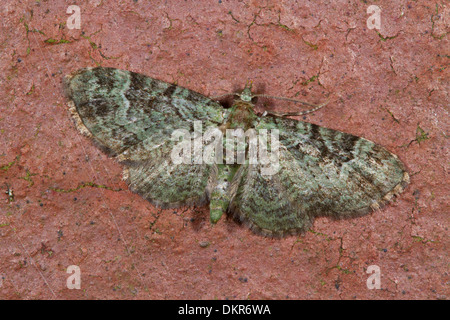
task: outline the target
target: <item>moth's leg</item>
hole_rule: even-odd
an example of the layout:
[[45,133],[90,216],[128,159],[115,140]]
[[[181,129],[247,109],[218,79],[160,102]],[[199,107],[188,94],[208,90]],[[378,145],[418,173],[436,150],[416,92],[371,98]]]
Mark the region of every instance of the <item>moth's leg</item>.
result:
[[210,220],[213,224],[217,223],[223,214],[227,209],[231,200],[231,196],[228,191],[229,189],[230,183],[237,169],[235,165],[222,164],[218,164],[218,170],[217,183],[211,193],[210,206]]

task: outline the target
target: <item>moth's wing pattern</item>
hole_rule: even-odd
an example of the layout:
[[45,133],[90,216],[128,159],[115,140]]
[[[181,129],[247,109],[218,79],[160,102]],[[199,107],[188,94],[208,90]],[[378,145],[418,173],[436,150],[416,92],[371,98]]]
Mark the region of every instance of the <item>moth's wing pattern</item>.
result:
[[234,216],[256,232],[267,236],[278,237],[305,232],[317,216],[330,216],[338,219],[359,216],[380,208],[395,196],[403,191],[409,181],[409,176],[400,160],[384,148],[363,138],[311,124],[291,119],[276,117],[263,117],[255,129],[278,129],[280,146],[279,153],[279,171],[273,175],[262,175],[260,165],[243,165],[236,174],[232,182],[233,197],[229,209]]
[[156,206],[164,208],[174,208],[182,206],[202,205],[208,202],[210,197],[211,192],[216,183],[217,175],[217,168],[215,165],[197,164],[181,164],[175,165],[171,160],[169,155],[156,161],[150,160],[130,163],[130,166],[124,170],[124,178],[129,184],[130,189],[149,201]]
[[70,110],[80,131],[91,138],[97,146],[126,165],[124,175],[132,190],[138,193],[156,205],[164,207],[173,207],[189,204],[200,204],[206,201],[209,181],[213,180],[214,171],[211,165],[187,164],[174,165],[170,158],[170,154],[176,142],[171,139],[172,131],[182,129],[193,132],[194,121],[202,121],[202,133],[212,126],[216,127],[224,121],[225,111],[221,105],[200,94],[182,87],[151,78],[137,73],[111,68],[98,67],[82,69],[65,78],[65,90],[68,97]]

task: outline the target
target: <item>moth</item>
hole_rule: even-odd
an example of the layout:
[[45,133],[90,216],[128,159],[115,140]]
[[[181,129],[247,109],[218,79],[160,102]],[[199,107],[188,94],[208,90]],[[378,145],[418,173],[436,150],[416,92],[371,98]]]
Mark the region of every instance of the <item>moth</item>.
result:
[[[124,165],[123,175],[131,190],[160,208],[171,208],[209,204],[211,222],[216,223],[224,212],[246,225],[254,232],[269,237],[280,237],[302,233],[309,229],[316,217],[326,216],[338,219],[357,217],[379,209],[403,191],[410,179],[405,167],[398,157],[379,145],[360,137],[289,118],[275,112],[256,114],[252,100],[256,95],[252,94],[250,85],[240,92],[230,108],[223,107],[220,103],[201,94],[174,84],[167,83],[141,74],[113,68],[96,67],[79,70],[65,77],[64,83],[70,111],[79,130],[91,139],[99,148]],[[171,156],[178,142],[171,134],[176,130],[192,131],[195,123],[201,123],[201,135],[211,126],[223,132],[230,129],[278,130],[278,171],[269,175],[263,173],[264,164],[247,161],[240,163],[175,163]]]

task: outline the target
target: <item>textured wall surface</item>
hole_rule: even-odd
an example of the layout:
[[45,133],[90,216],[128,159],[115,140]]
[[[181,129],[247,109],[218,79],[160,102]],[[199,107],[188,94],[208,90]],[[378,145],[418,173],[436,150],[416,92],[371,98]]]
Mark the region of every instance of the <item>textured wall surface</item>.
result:
[[[5,0],[0,9],[0,297],[4,299],[296,299],[448,299],[450,293],[448,271],[449,186],[448,182],[449,76],[449,9],[447,1],[375,1],[381,10],[380,30],[367,28],[369,1],[120,1],[76,1],[81,13],[80,29],[72,29],[66,1],[17,1]],[[409,171],[411,183],[394,203],[380,211],[357,219],[337,221],[319,217],[307,233],[278,240],[260,237],[229,219],[223,219],[215,226],[210,225],[208,207],[160,210],[129,190],[121,177],[121,165],[108,158],[85,137],[78,133],[70,116],[62,88],[63,76],[80,68],[99,65],[126,69],[189,88],[208,96],[215,96],[241,89],[251,79],[257,92],[320,103],[330,97],[334,98],[327,107],[304,117],[305,121],[367,138],[397,154]],[[276,100],[259,100],[258,110],[297,111],[299,105]],[[78,265],[81,271],[81,290],[66,288],[67,267]],[[367,289],[367,271],[372,264],[381,270],[381,289]]]

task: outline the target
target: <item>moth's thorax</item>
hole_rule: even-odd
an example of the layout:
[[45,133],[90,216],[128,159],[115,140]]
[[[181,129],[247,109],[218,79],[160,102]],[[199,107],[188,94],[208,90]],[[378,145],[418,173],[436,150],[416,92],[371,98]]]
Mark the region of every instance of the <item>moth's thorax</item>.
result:
[[232,129],[241,128],[245,131],[253,127],[253,123],[257,116],[254,111],[254,107],[253,103],[245,101],[239,99],[234,102],[227,120],[225,124],[225,129]]

